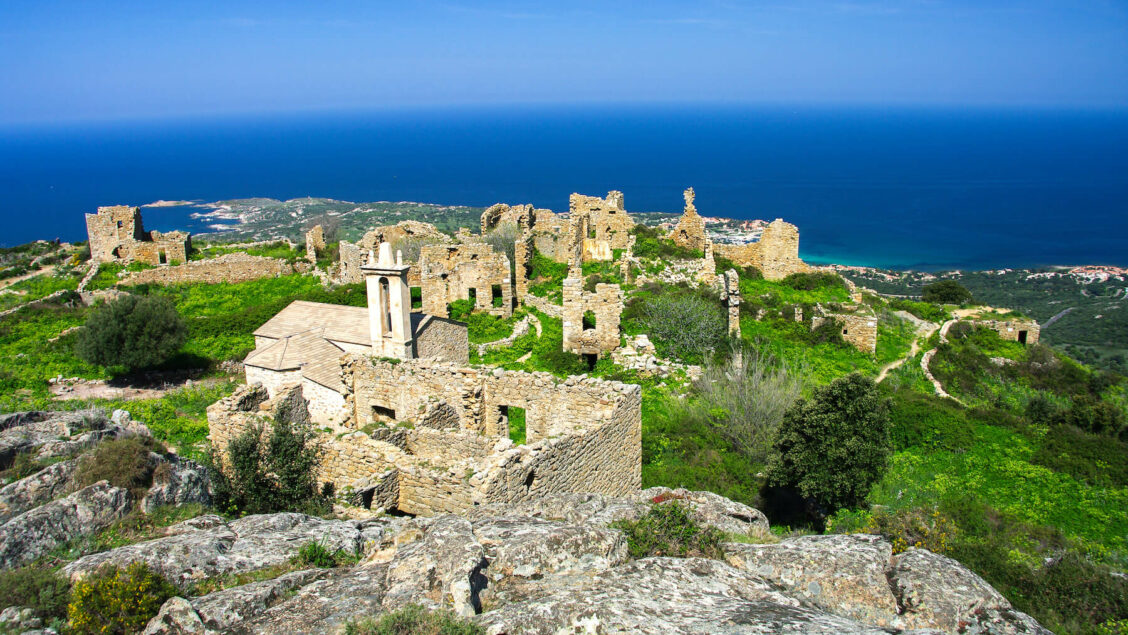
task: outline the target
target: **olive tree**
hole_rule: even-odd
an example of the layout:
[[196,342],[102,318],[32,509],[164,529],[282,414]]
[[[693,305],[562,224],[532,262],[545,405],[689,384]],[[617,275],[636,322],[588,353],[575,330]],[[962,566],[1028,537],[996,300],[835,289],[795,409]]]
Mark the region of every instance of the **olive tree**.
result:
[[94,311],[77,335],[76,352],[80,358],[90,363],[133,371],[158,365],[166,360],[183,345],[187,337],[187,325],[170,300],[158,297],[126,295],[103,305]]

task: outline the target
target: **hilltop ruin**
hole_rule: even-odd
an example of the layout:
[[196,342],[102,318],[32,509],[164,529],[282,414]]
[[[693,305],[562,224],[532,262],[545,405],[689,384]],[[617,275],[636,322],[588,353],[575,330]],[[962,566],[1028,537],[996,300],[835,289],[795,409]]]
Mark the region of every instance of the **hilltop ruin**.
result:
[[180,231],[164,232],[144,230],[140,207],[122,206],[99,207],[96,214],[85,214],[92,261],[99,262],[128,264],[134,261],[152,265],[162,265],[186,262],[191,247],[190,236],[187,232]]

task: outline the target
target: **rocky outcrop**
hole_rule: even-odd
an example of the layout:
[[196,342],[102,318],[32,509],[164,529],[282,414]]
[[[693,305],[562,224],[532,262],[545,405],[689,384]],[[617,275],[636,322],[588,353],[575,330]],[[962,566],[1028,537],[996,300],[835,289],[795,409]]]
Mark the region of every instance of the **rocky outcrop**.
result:
[[73,483],[72,479],[77,466],[76,460],[67,460],[50,466],[34,474],[0,488],[0,525],[16,516],[36,507],[47,503],[67,493]]
[[172,455],[167,457],[159,457],[157,467],[154,472],[153,484],[140,502],[140,508],[145,513],[150,513],[158,507],[169,505],[180,505],[192,503],[204,505],[208,505],[211,501],[210,480],[206,468],[190,460]]
[[107,481],[101,481],[63,498],[31,510],[17,516],[0,526],[0,568],[10,568],[31,562],[48,552],[58,544],[92,534],[124,516],[130,509],[130,496],[127,490],[111,486]]

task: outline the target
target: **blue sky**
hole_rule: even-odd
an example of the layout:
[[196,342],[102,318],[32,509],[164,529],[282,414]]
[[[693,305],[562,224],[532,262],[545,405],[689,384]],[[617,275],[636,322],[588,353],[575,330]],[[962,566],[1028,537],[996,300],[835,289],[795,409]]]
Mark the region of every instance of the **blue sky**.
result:
[[0,0],[0,123],[86,119],[128,119],[232,113],[533,103],[676,102],[980,105],[1098,107],[1128,107],[1128,2],[1041,0],[767,1],[763,2],[587,1],[528,3],[492,1],[308,2],[221,2]]

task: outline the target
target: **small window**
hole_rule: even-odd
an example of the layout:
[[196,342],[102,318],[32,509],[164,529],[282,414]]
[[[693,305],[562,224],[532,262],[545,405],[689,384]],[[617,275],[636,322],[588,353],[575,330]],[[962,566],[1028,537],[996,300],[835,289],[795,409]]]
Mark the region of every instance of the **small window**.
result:
[[470,288],[467,292],[467,299],[474,301],[476,306],[477,288]]
[[492,306],[497,307],[503,307],[503,301],[502,286],[498,284],[491,285],[491,292]]
[[396,420],[396,414],[395,410],[378,404],[371,404],[372,422],[387,422]]
[[123,221],[119,221],[121,220],[117,221],[117,227],[118,229],[122,229],[123,227]]
[[593,311],[588,311],[584,312],[582,319],[582,330],[592,330],[596,329],[596,317]]
[[509,437],[516,445],[521,445],[526,443],[526,412],[524,408],[513,406],[502,405],[498,407],[499,423],[507,428]]
[[421,287],[410,287],[411,308],[414,309],[422,308],[422,292]]
[[158,260],[159,264],[167,264],[167,256],[165,250],[161,249],[158,253]]
[[846,335],[848,334],[848,330],[843,328],[842,335]]

